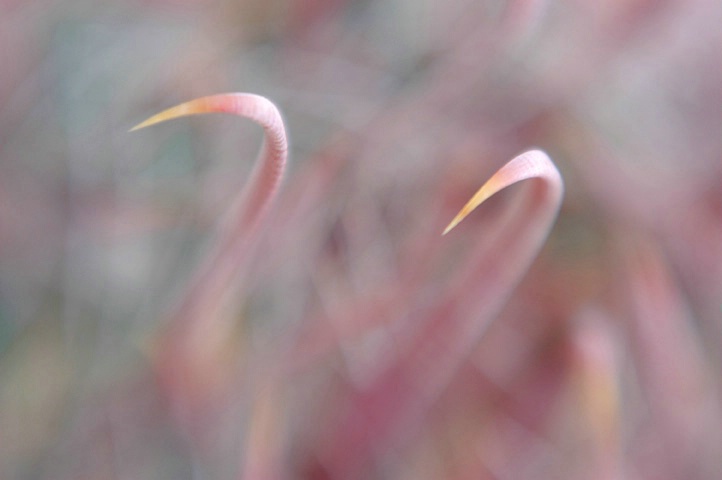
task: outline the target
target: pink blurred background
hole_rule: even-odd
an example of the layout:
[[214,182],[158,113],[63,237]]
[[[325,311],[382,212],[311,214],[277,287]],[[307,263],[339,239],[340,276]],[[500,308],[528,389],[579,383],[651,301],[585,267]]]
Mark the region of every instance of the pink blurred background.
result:
[[[32,0],[0,2],[0,476],[6,479],[407,479],[716,479],[722,477],[722,60],[722,4],[712,0],[518,1],[229,0],[108,2]],[[201,331],[177,334],[170,316],[250,171],[262,134],[253,123],[226,116],[197,117],[129,134],[127,129],[159,110],[193,98],[233,90],[268,96],[282,110],[290,142],[289,169],[269,220],[248,250],[231,292],[204,315]],[[507,160],[533,146],[547,151],[565,178],[564,206],[542,251],[517,288],[504,292],[503,310],[491,312],[474,301],[486,286],[461,285],[456,274],[484,245],[517,187],[495,196],[446,238],[439,234],[475,190]],[[469,317],[484,327],[483,336],[440,385],[426,386],[425,375],[439,359],[409,347],[429,322]],[[401,364],[410,366],[400,378],[385,375]]]

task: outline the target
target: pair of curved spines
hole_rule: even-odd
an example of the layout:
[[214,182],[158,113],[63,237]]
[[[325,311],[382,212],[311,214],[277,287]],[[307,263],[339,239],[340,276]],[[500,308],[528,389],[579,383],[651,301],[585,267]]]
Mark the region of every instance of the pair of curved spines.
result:
[[[245,210],[264,211],[277,192],[285,167],[288,150],[287,138],[281,115],[275,105],[268,99],[259,95],[244,93],[231,93],[204,97],[184,103],[163,111],[138,124],[129,131],[133,131],[169,120],[191,115],[213,113],[230,113],[253,120],[263,127],[266,135],[266,148],[258,160],[258,169],[270,172],[265,176],[258,176],[253,180],[265,182],[255,188],[264,193]],[[452,220],[442,233],[443,236],[450,231],[477,207],[494,194],[511,185],[527,179],[538,179],[544,182],[549,192],[545,200],[548,206],[545,210],[552,210],[555,215],[559,208],[563,191],[563,185],[559,172],[548,156],[540,150],[530,150],[512,159],[493,175],[473,196]]]

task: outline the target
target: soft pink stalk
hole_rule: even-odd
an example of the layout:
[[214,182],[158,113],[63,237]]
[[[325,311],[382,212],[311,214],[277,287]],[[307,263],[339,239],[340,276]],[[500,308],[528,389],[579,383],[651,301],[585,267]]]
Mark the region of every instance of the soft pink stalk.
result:
[[706,428],[709,424],[720,424],[720,411],[713,401],[712,375],[701,353],[700,340],[696,334],[696,326],[689,308],[675,283],[663,252],[654,242],[641,238],[625,243],[623,252],[624,286],[630,302],[629,326],[641,382],[645,389],[650,418],[647,434],[665,456],[652,463],[639,462],[655,478],[709,478],[704,473],[716,470],[718,465],[705,464],[712,458],[720,458],[720,435],[716,429],[710,430]]
[[182,422],[189,426],[204,408],[206,400],[198,398],[199,395],[216,395],[219,388],[228,388],[228,366],[224,361],[227,328],[221,325],[223,318],[220,312],[226,297],[249,257],[249,249],[258,232],[258,227],[267,214],[270,205],[276,195],[282,178],[287,156],[287,140],[281,116],[274,104],[264,97],[243,93],[231,93],[199,98],[161,112],[133,128],[135,130],[168,120],[190,115],[210,113],[229,113],[250,119],[261,125],[265,133],[265,140],[250,178],[235,204],[229,222],[220,227],[215,246],[206,257],[207,261],[199,267],[186,292],[170,315],[168,329],[161,335],[153,353],[160,380]]
[[215,298],[226,290],[241,263],[245,259],[244,247],[266,213],[271,202],[275,197],[282,178],[287,156],[287,140],[281,116],[275,105],[264,97],[245,93],[233,93],[205,97],[190,101],[164,111],[137,125],[132,131],[175,118],[198,114],[213,113],[229,113],[253,120],[264,128],[265,140],[250,179],[242,194],[242,201],[232,220],[221,229],[217,246],[214,252],[208,256],[209,260],[201,269],[184,301],[179,313],[182,317],[192,317],[204,311]]
[[[516,157],[499,170],[472,198],[445,230],[445,235],[482,202],[502,189],[524,180],[532,180],[526,195],[521,196],[498,227],[491,230],[492,240],[451,285],[447,298],[426,312],[428,322],[413,338],[400,340],[390,365],[371,385],[352,399],[346,413],[330,438],[332,442],[321,455],[334,478],[352,479],[361,477],[365,468],[372,464],[376,452],[393,449],[393,445],[412,433],[414,426],[450,381],[460,365],[478,342],[488,324],[497,314],[534,259],[548,234],[560,207],[563,194],[563,184],[559,172],[546,154],[540,151],[531,151]],[[341,444],[332,439],[345,438]]]

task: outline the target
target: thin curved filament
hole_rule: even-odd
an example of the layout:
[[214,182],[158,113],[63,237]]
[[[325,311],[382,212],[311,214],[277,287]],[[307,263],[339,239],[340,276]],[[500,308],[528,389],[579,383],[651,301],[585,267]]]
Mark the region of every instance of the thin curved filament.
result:
[[557,208],[563,192],[563,188],[559,172],[546,154],[537,150],[533,150],[515,157],[494,174],[472,197],[462,208],[445,229],[441,235],[445,235],[450,231],[475,209],[494,194],[509,186],[526,179],[537,178],[545,181],[554,195],[549,199],[549,203],[557,203]]
[[247,227],[259,220],[279,187],[287,157],[287,140],[281,115],[275,105],[263,96],[245,93],[228,93],[199,98],[162,111],[135,126],[129,130],[133,131],[170,120],[192,115],[214,113],[229,113],[250,119],[261,125],[265,133],[265,143],[252,177],[248,184],[243,216],[237,224],[238,227]]
[[237,276],[244,262],[249,256],[249,246],[259,224],[266,215],[269,206],[277,194],[285,167],[288,151],[287,137],[280,112],[271,101],[259,95],[244,93],[228,93],[199,98],[167,109],[138,124],[129,131],[133,131],[166,121],[192,115],[214,113],[227,113],[247,118],[259,124],[264,130],[264,143],[256,161],[251,175],[244,188],[239,190],[239,202],[228,202],[236,205],[229,222],[222,225],[217,235],[216,245],[198,270],[174,317],[182,317],[194,324],[201,318],[206,317],[217,307]]
[[546,239],[560,207],[563,193],[562,179],[556,167],[544,152],[533,150],[517,156],[501,168],[482,186],[444,230],[445,235],[487,199],[504,188],[525,180],[530,181],[527,189],[509,205],[509,210],[493,231],[487,232],[487,241],[480,249],[473,251],[437,303],[418,315],[420,328],[409,341],[396,347],[385,370],[352,400],[346,416],[338,420],[337,435],[346,439],[342,444],[331,444],[321,455],[338,478],[358,478],[365,465],[372,463],[376,451],[395,448],[394,441],[407,434],[418,424],[433,403],[442,393],[483,335],[488,325],[498,314],[516,286],[523,277]]

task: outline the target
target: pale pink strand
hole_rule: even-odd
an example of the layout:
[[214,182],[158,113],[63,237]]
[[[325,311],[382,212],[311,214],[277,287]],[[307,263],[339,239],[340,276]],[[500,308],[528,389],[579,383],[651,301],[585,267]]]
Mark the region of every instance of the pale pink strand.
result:
[[208,260],[200,267],[176,315],[191,319],[212,305],[216,306],[229,287],[242,264],[247,258],[247,248],[260,223],[266,215],[270,205],[277,194],[286,164],[288,145],[281,114],[271,101],[259,95],[244,93],[230,93],[199,98],[162,112],[134,128],[141,128],[162,121],[188,115],[207,113],[229,113],[250,119],[261,125],[265,134],[264,142],[250,177],[240,195],[240,200],[233,215],[219,230],[216,247],[207,255]]
[[722,420],[722,413],[714,397],[715,377],[706,360],[689,307],[672,277],[663,252],[654,242],[643,239],[636,239],[624,243],[622,251],[623,288],[630,304],[629,326],[634,349],[636,364],[649,406],[652,421],[649,425],[648,438],[656,444],[665,457],[644,467],[652,469],[652,475],[670,476],[668,478],[700,477],[700,472],[720,474],[717,460],[722,452],[718,426]]
[[161,385],[165,388],[180,422],[185,425],[193,425],[198,413],[205,407],[196,400],[200,393],[195,387],[199,342],[208,342],[208,332],[216,332],[220,322],[224,320],[219,311],[235,280],[242,271],[259,226],[267,216],[269,207],[277,194],[282,178],[287,156],[287,140],[281,115],[275,105],[266,98],[254,94],[232,93],[199,98],[171,108],[152,117],[132,129],[134,130],[172,119],[196,114],[215,113],[229,113],[250,119],[261,125],[265,134],[264,142],[246,186],[242,189],[227,223],[219,227],[215,245],[197,270],[183,296],[169,315],[169,328],[163,331],[157,340],[153,354]]
[[474,311],[480,309],[485,311],[494,310],[494,294],[501,295],[504,291],[509,292],[520,281],[523,274],[528,268],[546,239],[560,208],[563,195],[563,182],[556,167],[543,151],[533,150],[516,157],[499,170],[485,185],[496,185],[483,193],[481,188],[465,207],[480,203],[498,191],[524,180],[533,180],[525,195],[519,195],[508,208],[506,215],[500,219],[498,226],[484,233],[482,240],[486,240],[465,264],[466,268],[460,270],[456,277],[448,283],[449,300],[456,305],[467,302]]
[[286,468],[282,459],[282,453],[283,437],[286,432],[284,427],[285,419],[284,397],[281,384],[273,373],[265,382],[257,382],[247,430],[245,445],[238,476],[238,480],[278,480],[288,477],[284,472]]
[[[498,171],[477,193],[459,214],[462,218],[488,197],[509,186],[524,180],[532,180],[526,195],[520,197],[500,226],[494,230],[492,244],[476,257],[453,285],[464,293],[462,298],[451,287],[448,297],[428,313],[430,320],[420,333],[405,343],[396,360],[366,389],[355,396],[321,456],[334,478],[352,479],[361,476],[363,467],[373,463],[375,452],[384,451],[411,435],[415,421],[419,420],[453,377],[458,368],[478,342],[490,321],[497,315],[513,289],[521,279],[542,246],[559,211],[563,195],[563,182],[557,169],[545,153],[534,150],[517,156]],[[445,233],[461,219],[456,218]]]
[[593,308],[586,308],[575,316],[572,334],[572,373],[570,385],[574,409],[569,409],[576,412],[578,416],[573,417],[575,423],[581,431],[584,446],[575,450],[575,456],[583,460],[585,477],[596,480],[620,480],[625,477],[624,470],[622,437],[623,427],[621,390],[622,386],[620,341],[617,332],[612,328],[614,321],[606,312]]

